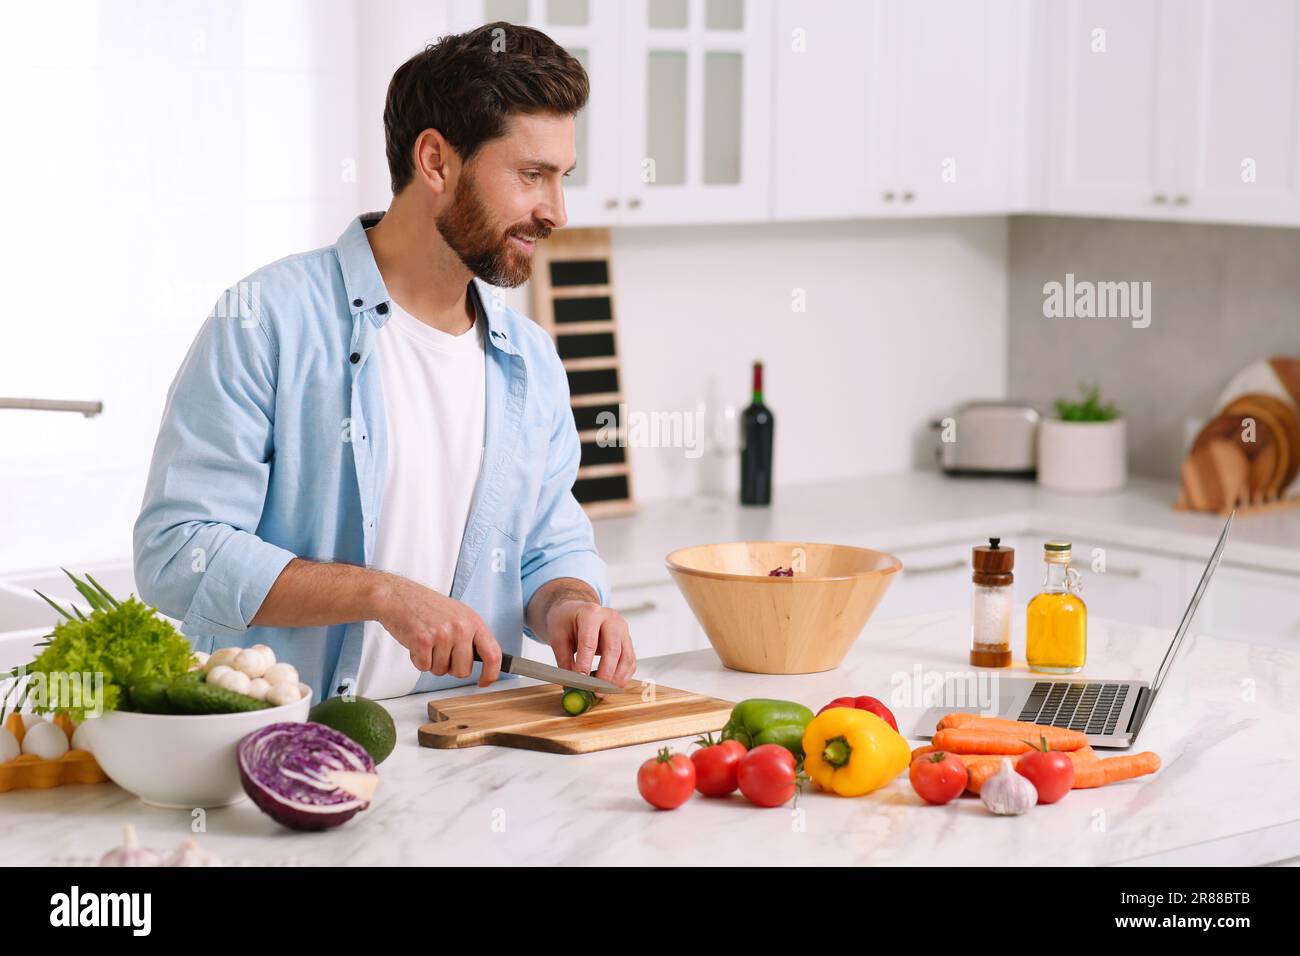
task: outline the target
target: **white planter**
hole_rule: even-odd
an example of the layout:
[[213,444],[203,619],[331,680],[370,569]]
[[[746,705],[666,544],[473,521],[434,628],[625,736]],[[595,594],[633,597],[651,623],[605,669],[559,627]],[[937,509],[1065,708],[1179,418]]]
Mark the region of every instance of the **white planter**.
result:
[[1127,476],[1126,431],[1124,419],[1120,418],[1105,422],[1069,422],[1054,418],[1046,418],[1041,422],[1038,443],[1038,483],[1051,490],[1076,493],[1100,493],[1116,491],[1124,486]]

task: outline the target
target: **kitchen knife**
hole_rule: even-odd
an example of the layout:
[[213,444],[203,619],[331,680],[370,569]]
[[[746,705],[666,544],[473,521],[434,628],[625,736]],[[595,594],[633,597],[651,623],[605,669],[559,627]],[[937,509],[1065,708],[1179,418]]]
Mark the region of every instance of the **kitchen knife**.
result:
[[[619,693],[622,689],[611,683],[595,677],[530,660],[503,652],[501,656],[501,671],[521,676],[529,677],[546,682],[602,693]],[[474,661],[483,662],[476,649],[474,656]]]

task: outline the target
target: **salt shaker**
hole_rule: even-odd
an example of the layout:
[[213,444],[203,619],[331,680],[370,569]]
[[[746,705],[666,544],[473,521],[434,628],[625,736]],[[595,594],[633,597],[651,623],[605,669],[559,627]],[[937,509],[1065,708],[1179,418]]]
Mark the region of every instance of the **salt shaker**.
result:
[[972,549],[973,580],[970,662],[972,666],[987,667],[1009,667],[1011,662],[1010,636],[1011,630],[1014,549],[1000,547],[1000,538],[991,537],[987,546],[977,546]]

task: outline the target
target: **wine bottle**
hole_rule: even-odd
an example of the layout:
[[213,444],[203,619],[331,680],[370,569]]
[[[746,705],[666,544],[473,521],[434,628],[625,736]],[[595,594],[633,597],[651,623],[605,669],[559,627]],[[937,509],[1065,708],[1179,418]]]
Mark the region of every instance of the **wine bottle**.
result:
[[741,467],[741,503],[745,505],[769,505],[771,497],[774,415],[763,403],[763,367],[761,361],[753,364],[753,390],[751,403],[744,411],[741,418],[742,434]]

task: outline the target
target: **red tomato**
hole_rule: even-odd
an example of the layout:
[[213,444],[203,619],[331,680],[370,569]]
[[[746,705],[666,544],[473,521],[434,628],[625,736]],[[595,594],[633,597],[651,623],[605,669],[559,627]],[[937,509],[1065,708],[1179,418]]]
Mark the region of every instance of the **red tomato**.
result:
[[1018,773],[1031,781],[1038,792],[1038,804],[1050,804],[1057,801],[1072,789],[1074,781],[1074,766],[1072,760],[1064,753],[1057,751],[1047,751],[1035,750],[1024,754],[1017,760],[1015,768]]
[[681,754],[673,754],[668,747],[660,748],[657,756],[644,762],[639,769],[637,777],[638,789],[645,800],[658,809],[675,809],[686,801],[694,790],[696,779],[695,766],[689,758]]
[[841,697],[833,700],[818,711],[818,714],[835,707],[842,707],[865,710],[875,714],[880,717],[896,731],[898,730],[897,724],[893,714],[886,705],[876,698],[869,696],[860,696],[858,697]]
[[909,779],[916,793],[928,803],[938,805],[946,804],[961,794],[966,788],[968,777],[967,769],[959,757],[953,754],[941,752],[933,752],[922,755],[912,762],[909,772]]
[[695,768],[697,790],[703,795],[713,797],[726,796],[738,788],[737,770],[740,762],[747,752],[743,744],[736,740],[728,740],[717,744],[708,743],[691,755],[691,760]]
[[750,802],[762,807],[774,807],[784,804],[792,798],[796,791],[796,763],[793,754],[786,748],[777,744],[764,744],[752,749],[741,759],[737,772],[738,786],[742,793]]

